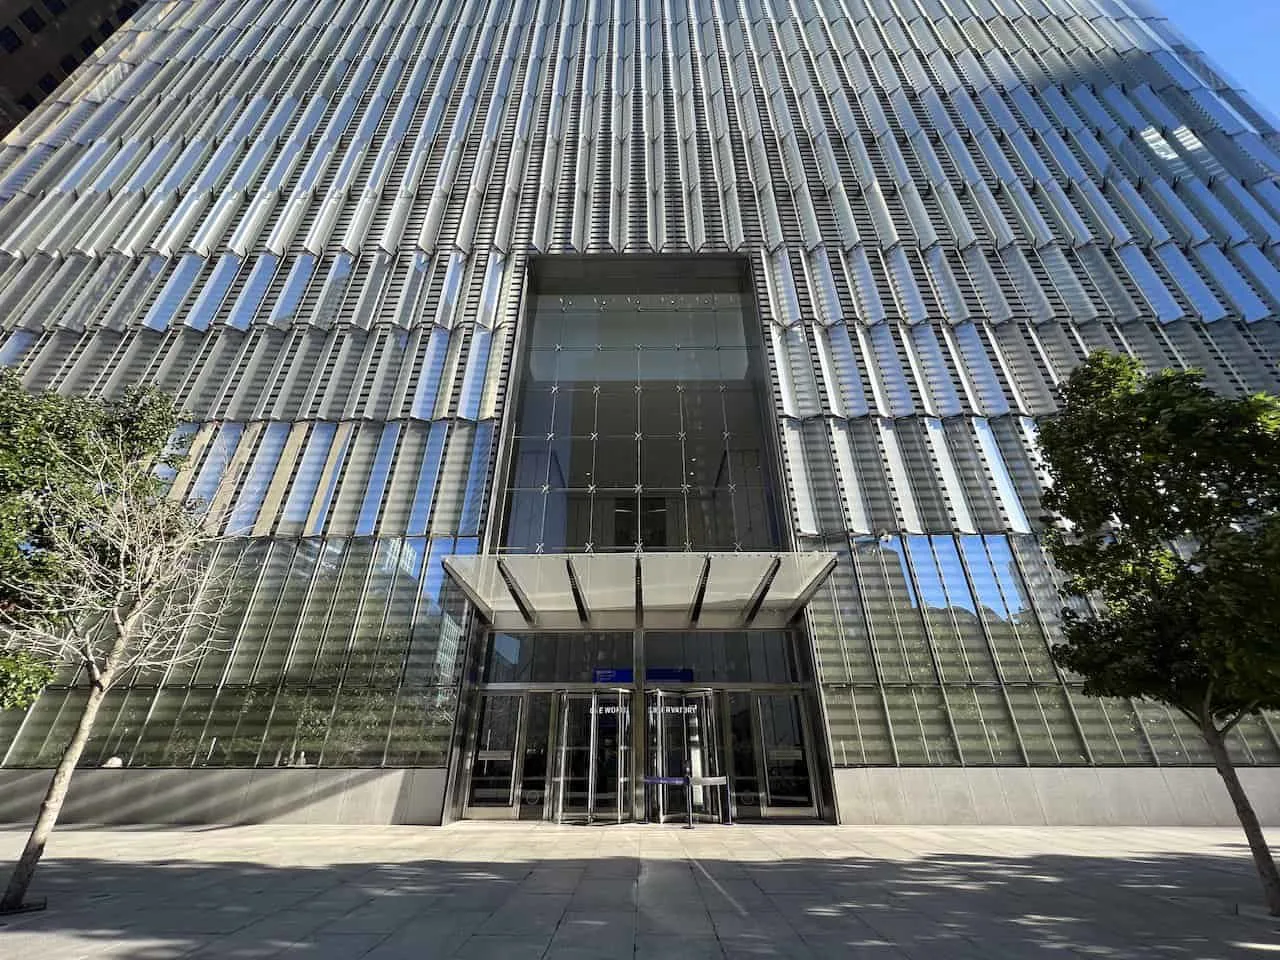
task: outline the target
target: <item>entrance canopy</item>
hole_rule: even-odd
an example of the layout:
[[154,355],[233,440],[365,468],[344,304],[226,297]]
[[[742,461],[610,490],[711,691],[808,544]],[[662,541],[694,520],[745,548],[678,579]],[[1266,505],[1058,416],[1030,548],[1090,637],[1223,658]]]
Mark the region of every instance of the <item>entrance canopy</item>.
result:
[[672,553],[623,554],[459,555],[444,558],[444,568],[488,621],[499,630],[633,629],[642,625],[650,629],[710,629],[779,628],[786,625],[819,588],[836,565],[836,554],[827,552],[744,553],[736,552]]

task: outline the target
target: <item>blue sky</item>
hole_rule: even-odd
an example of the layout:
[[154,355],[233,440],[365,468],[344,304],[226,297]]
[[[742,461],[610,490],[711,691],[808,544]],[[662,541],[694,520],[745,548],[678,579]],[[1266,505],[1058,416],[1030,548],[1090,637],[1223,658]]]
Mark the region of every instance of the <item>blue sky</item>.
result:
[[1153,5],[1159,9],[1217,64],[1262,102],[1273,114],[1280,115],[1280,46],[1276,43],[1280,34],[1280,0],[1153,0]]

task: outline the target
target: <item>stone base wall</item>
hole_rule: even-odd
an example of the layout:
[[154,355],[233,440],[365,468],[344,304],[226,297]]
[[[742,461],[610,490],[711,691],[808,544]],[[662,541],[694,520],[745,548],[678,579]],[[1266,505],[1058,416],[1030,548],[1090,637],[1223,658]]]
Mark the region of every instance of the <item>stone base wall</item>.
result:
[[[833,771],[841,824],[944,825],[1071,825],[1236,826],[1238,822],[1217,772],[1209,768],[858,768]],[[274,823],[439,825],[442,819],[448,772],[441,769],[251,769],[142,770],[82,769],[76,775],[60,822],[71,824],[211,824]],[[0,824],[30,824],[51,774],[49,770],[0,770]],[[1245,768],[1239,773],[1263,824],[1280,827],[1280,768]]]
[[[81,769],[75,775],[60,822],[88,824],[227,824],[260,823],[370,824],[441,824],[447,770],[431,769]],[[48,770],[10,770],[0,770],[0,823],[19,824],[32,822],[52,772]]]
[[[1075,825],[1234,826],[1239,824],[1221,778],[1213,768],[846,768],[833,771],[841,824],[956,825]],[[1280,826],[1280,768],[1242,768],[1239,775],[1263,824]]]

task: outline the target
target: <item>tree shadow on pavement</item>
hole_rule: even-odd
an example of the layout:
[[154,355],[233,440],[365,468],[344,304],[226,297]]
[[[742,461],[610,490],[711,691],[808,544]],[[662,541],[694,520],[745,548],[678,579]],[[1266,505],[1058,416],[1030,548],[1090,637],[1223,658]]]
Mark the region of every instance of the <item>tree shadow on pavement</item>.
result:
[[[727,957],[1024,958],[1266,958],[1280,952],[1280,923],[1251,910],[1258,891],[1247,855],[1223,843],[1220,855],[1147,854],[1117,858],[1064,854],[994,857],[942,854],[896,859],[861,857],[755,860],[652,855],[498,860],[419,859],[391,864],[370,860],[309,867],[167,859],[129,861],[53,856],[41,867],[32,893],[49,898],[49,910],[0,921],[0,957],[40,960],[108,956],[155,959],[183,956],[230,958],[288,957],[393,960],[445,957]],[[1251,905],[1242,916],[1234,912],[1236,903]]]

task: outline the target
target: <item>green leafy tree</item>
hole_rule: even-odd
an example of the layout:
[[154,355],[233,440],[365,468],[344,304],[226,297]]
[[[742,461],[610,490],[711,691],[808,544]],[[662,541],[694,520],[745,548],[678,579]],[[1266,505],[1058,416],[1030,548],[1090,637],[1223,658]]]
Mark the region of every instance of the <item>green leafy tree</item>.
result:
[[1164,703],[1192,721],[1204,739],[1248,839],[1269,911],[1280,916],[1280,875],[1228,749],[1228,737],[1244,717],[1280,707],[1280,398],[1265,394],[1228,398],[1207,388],[1200,372],[1167,371],[1147,376],[1133,359],[1097,352],[1077,368],[1061,389],[1060,414],[1041,425],[1040,444],[1051,480],[1044,502],[1056,523],[1048,541],[1053,558],[1067,576],[1065,590],[1072,603],[1064,613],[1064,639],[1052,652],[1059,665],[1083,678],[1086,695],[1146,698]]
[[[116,402],[64,396],[50,392],[31,394],[12,371],[0,372],[0,611],[16,616],[30,603],[35,585],[57,575],[55,555],[48,547],[52,518],[41,495],[54,488],[86,497],[94,496],[75,464],[82,462],[95,438],[110,437],[132,456],[164,457],[177,420],[171,403],[157,391],[131,390]],[[0,709],[27,709],[54,675],[53,665],[27,651],[0,651]]]
[[0,654],[0,710],[25,710],[31,706],[54,675],[54,670],[47,662],[25,651],[15,651]]
[[106,695],[123,678],[202,656],[214,642],[212,627],[227,597],[224,566],[210,563],[220,538],[215,518],[207,518],[198,505],[179,502],[169,497],[169,473],[178,461],[168,442],[178,418],[171,402],[159,394],[137,391],[120,403],[24,394],[13,378],[0,378],[0,650],[78,671],[89,687],[77,724],[56,765],[27,842],[0,903],[0,911],[20,909]]
[[176,466],[178,458],[167,445],[177,426],[177,413],[170,399],[155,390],[133,389],[114,401],[60,395],[52,392],[29,393],[13,371],[0,372],[0,609],[19,612],[33,595],[31,588],[47,577],[57,577],[58,552],[49,549],[51,532],[62,519],[52,513],[46,494],[55,490],[68,494],[68,502],[88,502],[104,494],[92,486],[94,478],[83,467],[107,440],[124,458],[157,463],[163,468]]

